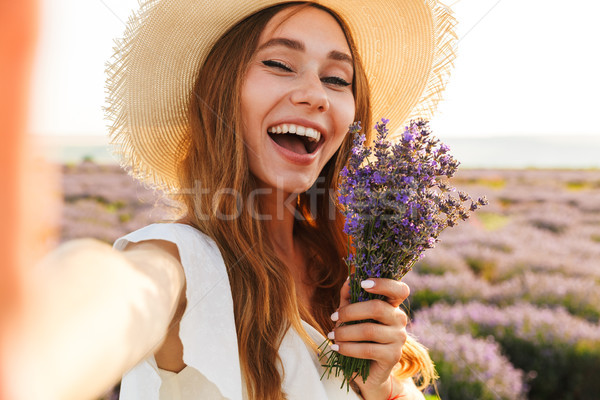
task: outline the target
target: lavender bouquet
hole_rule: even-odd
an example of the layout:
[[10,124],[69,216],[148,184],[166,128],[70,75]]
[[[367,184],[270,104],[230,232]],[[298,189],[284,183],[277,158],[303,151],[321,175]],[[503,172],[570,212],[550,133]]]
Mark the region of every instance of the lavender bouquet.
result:
[[[348,133],[354,135],[354,144],[348,165],[342,169],[339,191],[339,202],[346,220],[344,231],[351,239],[346,260],[349,270],[351,303],[359,302],[382,297],[363,291],[360,282],[371,277],[379,277],[399,280],[408,272],[426,249],[434,247],[440,233],[446,228],[468,218],[471,212],[488,203],[484,197],[474,201],[467,193],[457,192],[446,181],[455,174],[459,164],[448,152],[449,148],[430,135],[427,120],[412,121],[405,129],[400,139],[394,144],[387,141],[389,120],[383,119],[375,125],[377,135],[373,148],[365,146],[365,136],[360,134],[361,128],[360,123],[353,124]],[[326,360],[324,376],[343,374],[344,382],[349,390],[349,384],[359,376],[365,381],[369,374],[370,360],[351,358],[327,349],[328,340],[321,345],[321,358]]]

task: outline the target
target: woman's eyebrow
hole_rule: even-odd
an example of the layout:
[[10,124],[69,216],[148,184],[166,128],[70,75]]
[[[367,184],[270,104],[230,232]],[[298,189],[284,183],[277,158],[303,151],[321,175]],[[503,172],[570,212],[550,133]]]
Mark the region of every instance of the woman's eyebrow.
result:
[[265,49],[263,48],[273,47],[278,45],[290,48],[291,49],[299,51],[305,51],[305,47],[303,43],[299,41],[291,39],[283,38],[274,38],[261,45],[258,49],[258,51]]
[[[283,46],[297,51],[305,51],[305,47],[304,43],[296,40],[285,38],[273,38],[268,41],[260,46],[259,45],[258,51],[262,50],[269,47],[279,46]],[[344,52],[333,50],[328,53],[328,58],[333,60],[347,62],[353,67],[354,65],[352,57]]]
[[343,61],[348,63],[353,67],[354,65],[352,57],[346,53],[334,50],[333,50],[328,54],[328,58],[338,61]]

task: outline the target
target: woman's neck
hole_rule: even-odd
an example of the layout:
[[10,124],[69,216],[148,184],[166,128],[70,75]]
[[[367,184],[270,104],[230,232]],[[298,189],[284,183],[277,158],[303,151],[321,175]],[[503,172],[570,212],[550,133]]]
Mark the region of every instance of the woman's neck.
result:
[[261,214],[254,217],[265,219],[268,237],[272,244],[275,250],[287,254],[293,255],[295,252],[294,226],[297,201],[297,194],[287,193],[279,189],[269,188],[265,189],[266,194],[260,196]]
[[301,240],[294,236],[294,230],[295,216],[297,204],[297,195],[275,190],[270,196],[262,196],[261,201],[262,215],[267,217],[266,223],[268,239],[269,239],[277,256],[285,263],[291,274],[294,280],[298,299],[307,309],[310,309],[310,300],[314,291],[307,278],[307,265],[306,250]]

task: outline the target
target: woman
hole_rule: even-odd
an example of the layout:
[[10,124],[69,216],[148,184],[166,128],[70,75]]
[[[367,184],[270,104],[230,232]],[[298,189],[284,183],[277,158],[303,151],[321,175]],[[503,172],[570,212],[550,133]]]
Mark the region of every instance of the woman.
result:
[[[87,259],[90,264],[106,264],[113,274],[130,275],[117,281],[130,283],[128,295],[120,295],[121,310],[131,306],[130,320],[119,324],[102,343],[129,344],[130,354],[117,356],[97,355],[96,369],[103,364],[109,377],[123,371],[121,399],[190,399],[194,398],[301,399],[361,398],[368,399],[423,399],[412,378],[419,372],[427,385],[434,373],[427,351],[405,333],[407,317],[398,307],[409,294],[406,284],[381,278],[364,281],[363,288],[386,298],[349,305],[345,257],[348,240],[342,232],[343,220],[334,203],[340,169],[349,157],[352,138],[347,135],[348,125],[357,120],[370,127],[372,114],[399,122],[433,107],[443,84],[437,83],[444,76],[452,24],[448,11],[433,1],[326,1],[315,3],[264,1],[247,2],[227,1],[209,6],[192,0],[168,0],[146,2],[119,47],[109,78],[109,115],[114,121],[111,134],[125,165],[136,178],[171,193],[186,206],[186,215],[176,223],[151,225],[117,240],[115,253],[90,242],[78,242],[60,250],[53,261]],[[316,348],[327,336],[334,341],[331,349],[345,355],[372,360],[368,381],[356,380],[349,394],[335,377],[320,379],[322,372]],[[370,318],[379,323],[340,324]]]

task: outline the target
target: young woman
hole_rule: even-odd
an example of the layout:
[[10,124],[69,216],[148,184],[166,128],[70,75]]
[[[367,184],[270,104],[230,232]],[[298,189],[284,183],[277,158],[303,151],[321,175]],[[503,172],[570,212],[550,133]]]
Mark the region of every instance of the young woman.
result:
[[[362,287],[385,298],[350,305],[345,261],[348,242],[335,198],[339,173],[349,157],[352,139],[346,132],[355,120],[370,128],[372,115],[399,123],[414,115],[424,115],[436,105],[451,54],[452,20],[448,10],[433,0],[332,0],[316,2],[234,1],[155,0],[144,3],[119,46],[109,74],[109,115],[113,120],[111,135],[124,164],[135,177],[176,197],[187,211],[177,223],[154,224],[116,240],[114,252],[94,242],[73,243],[56,252],[52,265],[86,259],[97,276],[110,276],[101,265],[117,277],[116,287],[127,289],[102,310],[116,312],[113,330],[97,344],[101,350],[127,349],[130,353],[108,356],[98,351],[83,381],[101,368],[110,376],[127,371],[121,384],[121,399],[357,399],[423,399],[412,378],[419,376],[426,386],[435,375],[427,351],[406,333],[407,315],[398,308],[410,293],[406,284],[386,279],[368,279]],[[323,372],[316,349],[327,336],[335,342],[331,348],[341,354],[372,360],[368,381],[356,380],[349,394],[336,377],[320,379]],[[342,324],[369,319],[378,323]]]

